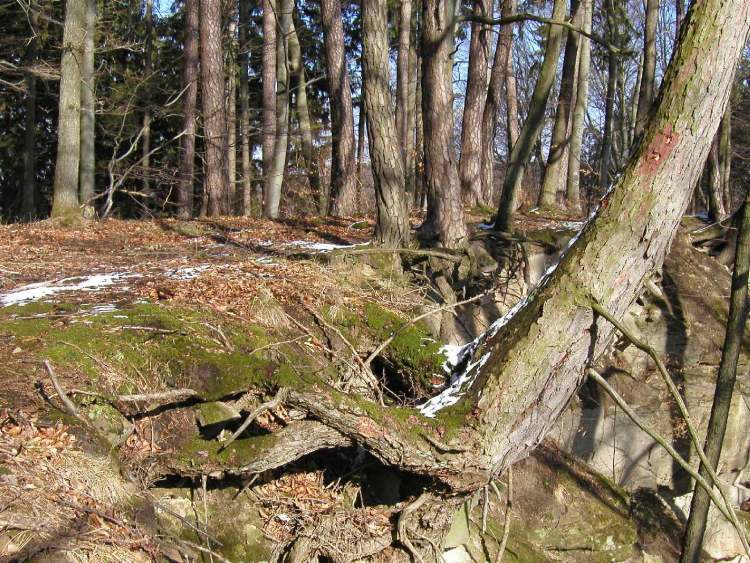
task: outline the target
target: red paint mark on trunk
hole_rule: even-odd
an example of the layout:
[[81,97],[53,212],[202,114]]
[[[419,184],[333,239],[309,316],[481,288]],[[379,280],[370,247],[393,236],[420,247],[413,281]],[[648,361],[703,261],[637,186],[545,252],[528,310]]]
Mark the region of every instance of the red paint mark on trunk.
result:
[[675,147],[679,137],[674,131],[672,125],[668,124],[663,131],[657,132],[647,147],[641,159],[640,173],[647,178],[653,177]]

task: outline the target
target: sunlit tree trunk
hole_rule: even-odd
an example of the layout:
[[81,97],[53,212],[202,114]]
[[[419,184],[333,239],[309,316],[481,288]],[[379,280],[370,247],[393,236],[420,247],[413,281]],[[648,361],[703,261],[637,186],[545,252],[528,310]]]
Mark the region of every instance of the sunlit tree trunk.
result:
[[328,83],[330,96],[332,139],[331,185],[329,192],[328,212],[335,216],[348,216],[357,212],[357,187],[354,134],[354,121],[350,82],[344,47],[344,36],[340,0],[321,0],[321,9]]
[[[153,195],[150,176],[151,148],[151,96],[147,95],[144,101],[144,110],[142,119],[141,154],[141,166],[143,171],[142,188],[144,198],[145,210],[153,204]],[[147,93],[150,94],[151,88],[148,84],[152,79],[153,67],[153,0],[145,0],[145,11],[144,15],[145,21],[144,62],[144,77],[147,83]]]
[[[560,52],[563,35],[563,27],[558,25],[549,25],[545,55],[534,90],[528,113],[519,137],[512,150],[503,186],[503,190],[495,223],[495,229],[506,232],[511,229],[512,217],[516,209],[527,165],[542,128],[547,101],[555,79],[557,64]],[[563,21],[566,13],[566,0],[555,0],[552,17],[556,20]]]
[[709,217],[711,221],[719,221],[725,218],[727,214],[724,204],[724,193],[722,183],[722,174],[719,153],[720,132],[718,132],[712,144],[708,159],[706,163],[706,170],[708,178],[708,193]]
[[402,158],[389,86],[389,67],[388,34],[386,0],[362,0],[363,44],[364,102],[369,140],[370,161],[375,185],[376,213],[375,239],[381,246],[398,247],[408,241],[410,232]]
[[731,138],[731,126],[732,108],[730,103],[724,115],[720,126],[719,135],[719,158],[721,181],[722,191],[725,209],[729,214],[734,210],[733,206],[731,186],[732,145]]
[[208,197],[206,213],[210,216],[226,215],[229,211],[229,190],[227,168],[227,129],[225,95],[225,77],[222,50],[221,21],[221,0],[200,0],[200,59],[204,132],[206,151],[206,168],[204,182],[204,192]]
[[420,235],[424,240],[437,243],[447,248],[459,248],[467,242],[468,233],[465,224],[458,172],[453,141],[453,111],[452,70],[451,59],[454,46],[453,28],[454,24],[453,3],[449,0],[424,0],[422,24],[422,108],[424,128],[424,169],[428,206],[426,218],[420,229]]
[[276,65],[277,57],[277,27],[276,16],[277,5],[276,0],[261,0],[263,8],[262,26],[263,30],[262,63],[262,140],[263,204],[264,208],[272,180],[273,157],[276,139],[276,91],[277,69]]
[[276,14],[278,26],[278,32],[276,36],[276,118],[275,129],[276,135],[274,143],[273,157],[267,180],[264,207],[264,216],[270,218],[278,218],[279,212],[282,188],[285,175],[289,140],[289,39],[294,0],[280,0],[276,5]]
[[237,190],[237,116],[237,42],[235,37],[237,29],[237,23],[234,18],[236,14],[235,6],[233,6],[229,14],[227,49],[226,107],[227,123],[227,161],[229,212],[233,214],[238,209]]
[[241,215],[250,216],[252,212],[252,175],[250,125],[249,84],[250,50],[250,44],[248,38],[248,30],[250,14],[250,0],[239,0],[239,93],[240,117],[242,196]]
[[55,170],[52,213],[52,217],[71,216],[80,216],[78,183],[79,179],[80,153],[81,93],[81,68],[79,62],[83,57],[86,28],[86,0],[67,0],[66,5],[60,73],[60,83],[57,154]]
[[179,182],[177,194],[178,206],[178,217],[182,219],[190,219],[193,213],[195,141],[196,123],[195,125],[198,84],[199,54],[199,17],[198,0],[185,0],[184,12],[185,16],[185,31],[183,53],[184,64],[183,79],[185,90],[183,97],[183,135],[181,139],[181,149],[179,173]]
[[410,108],[408,103],[409,67],[409,59],[411,32],[412,6],[411,0],[400,0],[399,15],[399,36],[397,58],[396,111],[396,127],[406,169],[408,127]]
[[636,139],[640,136],[645,126],[655,95],[656,44],[656,30],[659,14],[659,0],[646,0],[646,17],[644,33],[643,73],[641,80],[635,131]]
[[86,0],[86,33],[84,41],[84,50],[81,65],[82,80],[81,85],[81,155],[79,177],[79,197],[83,210],[83,215],[88,218],[94,217],[95,180],[95,40],[97,11],[96,0]]
[[[24,148],[23,154],[24,170],[21,211],[24,218],[31,219],[37,214],[36,201],[36,136],[37,126],[36,122],[37,100],[37,81],[32,71],[27,69],[24,76],[24,80],[26,88],[25,109]],[[32,10],[29,14],[29,21],[34,35],[29,40],[25,57],[25,62],[29,67],[36,64],[38,53],[39,41],[37,33],[38,13]]]
[[[472,21],[469,54],[469,63],[462,124],[461,129],[461,151],[459,165],[459,175],[463,200],[467,205],[472,205],[488,203],[483,196],[482,183],[482,123],[488,96],[487,76],[490,51],[491,28],[486,24]],[[489,19],[493,14],[493,0],[473,0],[473,15]]]

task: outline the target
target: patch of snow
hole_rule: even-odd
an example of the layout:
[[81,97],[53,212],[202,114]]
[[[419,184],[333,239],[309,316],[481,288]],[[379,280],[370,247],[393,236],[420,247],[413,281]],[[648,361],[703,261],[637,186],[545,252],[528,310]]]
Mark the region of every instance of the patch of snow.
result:
[[88,276],[66,278],[56,282],[41,282],[29,284],[0,295],[0,303],[4,307],[34,302],[61,292],[84,291],[95,291],[101,288],[117,284],[128,278],[141,277],[140,274],[121,272],[106,274],[96,274]]
[[203,272],[212,267],[208,264],[197,266],[171,269],[166,272],[166,274],[169,278],[179,280],[188,280],[196,278]]
[[495,221],[491,223],[481,223],[477,225],[477,229],[478,228],[482,230],[490,230],[494,229],[495,225]]
[[[491,353],[487,352],[478,361],[469,363],[461,373],[454,376],[450,385],[442,392],[429,400],[418,407],[419,412],[426,417],[433,418],[437,412],[448,406],[452,405],[458,402],[488,359]],[[472,343],[467,346],[472,346]]]
[[292,241],[283,245],[285,247],[295,247],[322,252],[329,252],[333,250],[342,249],[353,248],[357,246],[364,246],[369,244],[369,242],[354,244],[344,245],[328,243],[322,243],[309,241],[297,240],[296,241]]
[[114,304],[108,303],[100,303],[102,304],[97,304],[92,307],[86,313],[87,315],[94,316],[100,314],[113,312],[119,310]]

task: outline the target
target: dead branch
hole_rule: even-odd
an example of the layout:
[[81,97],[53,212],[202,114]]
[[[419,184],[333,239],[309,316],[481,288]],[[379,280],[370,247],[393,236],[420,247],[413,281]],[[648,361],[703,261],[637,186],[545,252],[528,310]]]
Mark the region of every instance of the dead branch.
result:
[[85,423],[85,419],[80,414],[77,408],[70,398],[69,398],[64,389],[58,380],[50,363],[49,360],[44,360],[43,364],[46,370],[55,390],[59,397],[64,407],[66,413]]
[[175,389],[173,390],[143,394],[121,395],[115,397],[115,401],[126,402],[138,402],[165,401],[169,402],[182,400],[201,396],[197,391],[190,389]]
[[[504,517],[503,534],[496,558],[496,563],[501,563],[506,549],[510,530],[510,518],[512,506],[512,466],[509,466],[507,473],[507,487],[506,508]],[[501,496],[498,488],[494,481],[491,481],[491,485],[500,500]]]
[[324,253],[323,256],[361,255],[376,254],[385,254],[392,253],[431,257],[447,260],[455,263],[459,263],[463,260],[463,256],[456,255],[432,250],[421,249],[401,248],[392,249],[384,248],[361,248],[349,249],[345,248],[343,249],[337,249],[328,253]]
[[232,435],[219,449],[219,454],[223,451],[239,437],[258,416],[265,412],[276,408],[284,401],[288,393],[288,388],[280,388],[273,399],[260,405],[249,414],[242,424]]
[[417,563],[424,563],[424,561],[409,539],[407,528],[407,520],[410,515],[424,504],[430,496],[426,493],[422,493],[415,501],[405,507],[402,511],[397,524],[397,531],[398,539],[412,556]]

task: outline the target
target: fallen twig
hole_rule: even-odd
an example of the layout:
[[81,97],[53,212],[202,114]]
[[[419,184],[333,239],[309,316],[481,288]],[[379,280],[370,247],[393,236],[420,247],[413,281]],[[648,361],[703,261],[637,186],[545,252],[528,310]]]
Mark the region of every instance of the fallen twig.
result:
[[65,412],[70,415],[83,422],[86,422],[79,412],[75,405],[66,393],[64,389],[58,380],[50,363],[49,360],[44,360],[43,364],[47,372],[55,390],[63,404]]
[[[501,563],[506,549],[510,530],[510,520],[512,505],[512,466],[509,466],[507,473],[507,487],[506,508],[504,517],[503,534],[496,558],[496,563]],[[492,480],[491,485],[500,500],[501,497],[500,492],[496,484]]]
[[280,388],[273,399],[260,405],[250,413],[242,424],[222,446],[218,450],[219,453],[224,450],[237,439],[260,414],[278,407],[285,399],[288,393],[288,388]]
[[398,539],[407,549],[417,563],[424,563],[424,561],[409,539],[406,523],[408,516],[422,506],[428,498],[428,493],[422,493],[415,501],[408,505],[402,510],[397,523],[397,531]]
[[190,389],[176,389],[172,390],[143,394],[120,395],[115,398],[117,401],[124,402],[157,401],[169,401],[186,399],[199,396],[197,391]]

